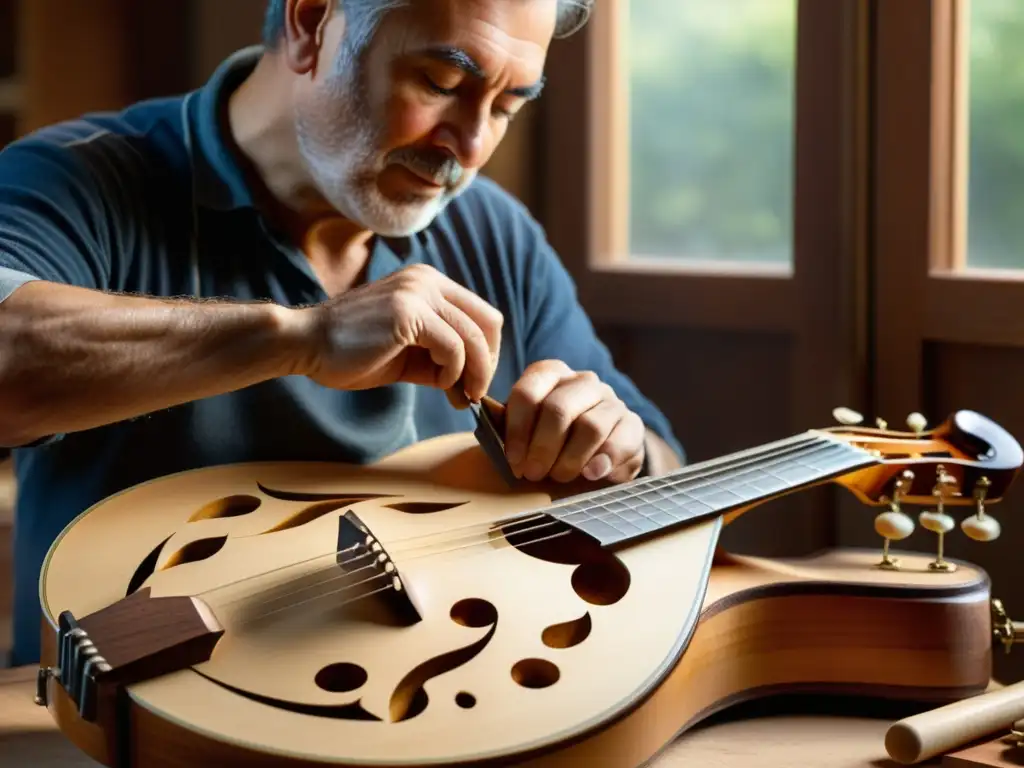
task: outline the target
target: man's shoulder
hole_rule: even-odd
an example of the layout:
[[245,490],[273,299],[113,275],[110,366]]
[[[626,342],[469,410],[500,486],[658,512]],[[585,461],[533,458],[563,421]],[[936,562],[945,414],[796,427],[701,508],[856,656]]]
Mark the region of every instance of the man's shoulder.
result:
[[535,236],[540,233],[540,226],[528,209],[522,202],[492,179],[481,174],[476,177],[460,195],[455,198],[435,221],[434,226],[441,228],[471,229],[475,237],[494,238],[506,241],[510,234],[520,232],[524,235]]
[[[103,186],[113,184],[122,189],[138,185],[151,184],[156,178],[165,185],[174,172],[187,168],[187,157],[181,117],[183,98],[177,97],[140,102],[118,112],[96,112],[42,127],[13,141],[0,151],[0,183],[16,181],[40,184],[47,182],[65,184],[69,182]],[[48,174],[25,173],[48,170]]]
[[487,269],[495,279],[521,281],[534,267],[534,262],[551,250],[543,247],[545,235],[541,225],[522,202],[492,179],[479,174],[435,219],[419,239],[448,272]]

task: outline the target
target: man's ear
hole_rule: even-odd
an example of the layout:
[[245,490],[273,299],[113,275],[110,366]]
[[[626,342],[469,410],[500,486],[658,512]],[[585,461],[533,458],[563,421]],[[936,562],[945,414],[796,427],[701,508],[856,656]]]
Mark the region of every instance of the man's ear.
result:
[[279,44],[289,67],[298,74],[304,74],[315,71],[324,39],[324,30],[336,11],[337,0],[286,0],[284,24]]

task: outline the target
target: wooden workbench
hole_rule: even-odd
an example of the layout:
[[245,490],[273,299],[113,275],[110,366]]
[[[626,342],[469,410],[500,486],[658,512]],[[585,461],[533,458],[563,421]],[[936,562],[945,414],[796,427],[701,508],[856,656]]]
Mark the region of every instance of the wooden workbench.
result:
[[[735,710],[728,719],[720,718],[689,731],[648,768],[859,768],[897,768],[897,764],[888,759],[883,746],[884,734],[894,715],[889,713],[875,717],[857,717],[838,714],[807,714],[821,708],[795,703],[782,707],[762,704],[750,709]],[[0,671],[0,768],[95,768],[97,764],[82,755],[57,731],[46,710],[33,704],[35,668]],[[940,765],[940,760],[919,764],[930,768]]]

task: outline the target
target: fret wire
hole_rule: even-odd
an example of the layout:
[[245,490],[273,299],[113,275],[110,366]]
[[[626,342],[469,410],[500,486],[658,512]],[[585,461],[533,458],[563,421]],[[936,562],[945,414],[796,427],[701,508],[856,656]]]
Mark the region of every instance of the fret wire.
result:
[[[685,487],[705,487],[709,482],[708,475],[698,475],[691,478],[687,477],[673,481],[672,476],[666,476],[667,482],[662,483],[663,486],[670,486],[681,489]],[[797,451],[816,450],[821,446],[815,446],[813,442],[811,444],[798,447]],[[764,457],[752,457],[752,460],[744,463],[738,466],[744,466],[754,464],[756,469],[756,462],[764,460]],[[652,483],[642,481],[630,490],[638,490],[642,493],[643,488],[648,486]],[[605,497],[610,493],[606,490],[602,490],[596,493]],[[692,481],[706,481],[701,484],[695,486],[688,484]],[[728,467],[723,468],[726,472],[733,471],[738,467]],[[774,456],[768,452],[764,453],[769,457]],[[723,470],[719,470],[717,474],[721,475]]]
[[[759,461],[777,454],[772,452],[778,447],[798,449],[820,445],[826,442],[820,436],[804,435],[797,438],[790,438],[757,448],[749,449],[727,456],[704,462],[698,465],[677,470],[657,478],[648,479],[632,484],[633,488],[642,487],[655,481],[665,485],[678,485],[692,479],[700,479],[703,474],[708,474],[707,467],[713,467],[721,469],[721,465],[736,461],[728,469]],[[581,503],[607,494],[608,490],[598,490],[574,496],[547,509],[554,509],[571,504]],[[739,459],[747,459],[742,463]]]
[[[736,494],[719,486],[713,481],[700,482],[704,478],[694,479],[698,482],[664,483],[657,485],[641,486],[637,489],[639,493],[629,495],[641,495],[648,490],[656,491],[664,498],[671,498],[665,493],[665,489],[669,488],[673,494],[682,495],[694,502],[705,503],[700,499],[687,492],[714,486],[726,493]],[[774,466],[788,463],[792,460],[788,458],[780,462],[776,461],[770,464],[744,470],[749,473],[760,472],[764,475],[768,475],[785,484],[791,484],[786,479],[768,471],[764,466]],[[805,452],[816,452],[821,448],[811,448],[809,451],[805,449]],[[822,471],[816,467],[814,471]]]
[[[682,495],[701,506],[703,510],[691,511],[665,492],[667,488],[676,493],[681,493],[676,486],[686,486],[686,481],[664,482],[662,478],[651,478],[662,482],[658,485],[650,484],[640,494],[621,488],[612,489],[612,493],[601,492],[602,496],[609,497],[607,501],[599,503],[597,508],[582,506],[583,499],[578,499],[568,505],[577,508],[571,515],[580,514],[584,519],[579,526],[584,530],[587,522],[601,523],[624,537],[645,531],[633,521],[628,520],[616,510],[609,510],[607,505],[618,501],[629,510],[634,511],[657,528],[676,523],[684,522],[700,512],[712,512],[721,507],[693,497],[683,491]],[[863,456],[859,461],[856,452],[848,451],[839,464],[833,463],[830,470],[820,465],[808,464],[801,460],[831,448],[849,448],[842,444],[821,440],[812,440],[809,444],[799,448],[795,455],[744,470],[744,474],[760,472],[774,477],[786,487],[795,486],[793,482],[768,472],[764,466],[776,466],[796,463],[818,474],[839,468],[851,468],[863,463]],[[665,501],[673,505],[674,509],[665,509],[657,504],[641,500],[639,496],[653,490]],[[643,507],[654,507],[659,515],[670,518],[670,522],[658,522],[644,512]],[[747,500],[729,489],[720,489],[742,501]],[[638,508],[626,503],[633,498],[644,506]],[[767,495],[764,489],[754,489],[759,492],[752,498]],[[605,513],[598,515],[593,514],[596,509],[606,509]],[[701,486],[716,485],[712,480]],[[555,518],[562,519],[570,515],[562,515]],[[624,494],[620,499],[615,496],[620,493]],[[622,526],[628,526],[629,530],[624,530]],[[799,482],[806,482],[814,477]],[[696,480],[707,478],[692,478]],[[736,469],[732,467],[726,471]]]
[[[691,490],[708,487],[715,484],[714,481],[708,481],[697,485],[686,483],[671,484],[673,491],[684,495],[695,501],[701,501],[685,492]],[[753,467],[750,471],[759,471],[772,476],[781,482],[788,483],[786,479],[769,472],[762,466]],[[811,448],[809,452],[815,452],[823,448]],[[652,490],[661,490],[661,488],[651,485]],[[817,472],[824,471],[820,468],[811,468]],[[637,490],[642,492],[643,486],[638,486]],[[779,462],[776,462],[767,466],[774,466]],[[728,489],[722,489],[723,491],[728,492]],[[785,459],[786,463],[791,459]],[[699,478],[700,481],[706,478]]]

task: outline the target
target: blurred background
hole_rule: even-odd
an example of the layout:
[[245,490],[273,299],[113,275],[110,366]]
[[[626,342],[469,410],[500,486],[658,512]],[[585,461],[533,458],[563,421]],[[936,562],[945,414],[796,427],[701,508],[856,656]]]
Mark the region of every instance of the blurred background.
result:
[[[1024,48],[1024,4],[1016,0],[829,0],[601,0],[586,31],[552,46],[545,96],[521,115],[485,171],[533,210],[576,280],[582,300],[618,362],[666,412],[694,462],[830,423],[834,406],[846,405],[899,429],[910,412],[921,411],[933,425],[960,407],[981,410],[1024,439],[1024,313]],[[128,0],[0,0],[0,145],[51,122],[198,87],[228,53],[258,41],[264,0],[184,0],[157,4]],[[793,556],[832,545],[881,546],[871,524],[876,512],[829,488],[765,505],[728,528],[722,542],[734,551]],[[1003,525],[1003,538],[984,546],[950,533],[946,554],[970,559],[991,572],[995,591],[1013,615],[1024,616],[1024,580],[1017,571],[1016,537],[1024,535],[1024,486],[993,511]],[[0,650],[4,645],[9,604],[9,552],[15,491],[7,470],[0,500]],[[1002,679],[1024,678],[1024,653],[995,659]],[[933,551],[935,537],[920,528],[900,546]]]

